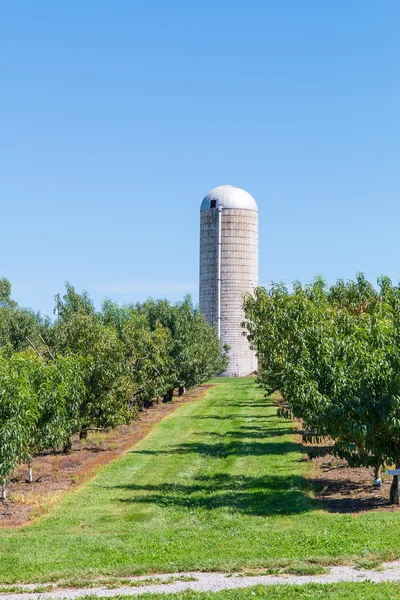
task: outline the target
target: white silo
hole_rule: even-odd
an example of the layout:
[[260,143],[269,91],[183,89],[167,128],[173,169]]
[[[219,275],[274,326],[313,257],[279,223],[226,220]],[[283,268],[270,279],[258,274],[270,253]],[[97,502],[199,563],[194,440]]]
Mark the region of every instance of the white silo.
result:
[[230,346],[229,354],[230,360],[225,376],[246,376],[257,369],[257,361],[254,353],[250,348],[243,326],[244,314],[242,307],[243,295],[247,292],[252,293],[258,284],[258,207],[253,197],[244,190],[226,184],[213,189],[203,199],[200,211],[200,309],[210,324],[217,324],[218,331],[223,343]]

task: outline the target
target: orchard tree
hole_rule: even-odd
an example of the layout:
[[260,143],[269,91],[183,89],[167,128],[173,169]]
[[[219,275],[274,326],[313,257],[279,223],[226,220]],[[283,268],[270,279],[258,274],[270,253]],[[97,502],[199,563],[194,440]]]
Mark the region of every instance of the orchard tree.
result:
[[[332,437],[334,454],[347,460],[350,466],[371,466],[378,478],[381,466],[388,464],[400,469],[400,290],[386,277],[379,279],[377,290],[360,273],[355,281],[345,282],[341,280],[329,289],[321,277],[305,287],[296,282],[292,294],[283,284],[273,284],[269,290],[257,288],[253,296],[247,296],[244,302],[249,339],[255,348],[260,362],[260,379],[269,392],[279,389],[288,405],[280,411],[287,417],[302,419],[306,441],[315,441],[324,436]],[[397,476],[391,487],[391,502],[397,500]]]
[[227,368],[228,361],[227,356],[227,348],[223,348],[214,327],[210,327],[205,318],[198,308],[193,306],[191,299],[188,295],[183,302],[177,304],[178,312],[178,317],[176,325],[176,347],[177,381],[180,392],[185,388],[192,388],[204,382],[214,375],[218,375]]
[[0,356],[0,478],[2,485],[2,499],[6,500],[6,485],[10,475],[19,463],[29,461],[31,450],[31,442],[34,435],[38,414],[38,406],[37,397],[31,384],[32,372],[35,368],[36,357],[15,354],[10,358]]
[[130,401],[132,408],[135,404],[138,410],[151,405],[157,397],[161,396],[170,388],[172,381],[173,364],[169,350],[173,343],[169,330],[158,322],[152,330],[145,315],[129,305],[121,307],[107,299],[103,304],[103,316],[105,325],[113,327],[117,334],[123,347],[125,375],[131,383],[132,388]]
[[[37,419],[30,444],[30,455],[46,450],[56,451],[60,449],[69,448],[71,444],[70,439],[73,433],[79,430],[81,426],[81,417],[80,408],[82,399],[85,395],[84,376],[86,364],[84,358],[73,356],[58,356],[54,359],[36,358],[36,364],[31,379],[31,384],[37,399]],[[32,476],[30,468],[29,478],[31,481]]]
[[0,279],[0,350],[9,354],[42,344],[41,338],[45,330],[50,324],[49,319],[43,319],[39,313],[35,313],[29,309],[19,307],[15,301],[11,298],[11,284],[6,278]]
[[86,293],[79,295],[68,283],[66,293],[58,303],[59,317],[49,335],[48,343],[56,355],[73,356],[82,360],[82,374],[84,385],[84,392],[81,396],[79,411],[80,437],[85,438],[90,429],[113,427],[129,423],[132,418],[132,413],[129,401],[133,387],[126,377],[123,346],[114,328],[105,325],[101,314],[97,313]]
[[0,309],[3,308],[16,307],[17,303],[11,298],[11,283],[7,278],[3,277],[0,280]]
[[72,357],[58,357],[53,361],[39,356],[32,350],[16,353],[10,357],[0,356],[0,478],[6,480],[19,462],[28,463],[28,478],[32,483],[32,455],[44,450],[57,450],[67,442],[79,423],[78,410],[83,387],[81,373],[81,362]]
[[194,307],[190,296],[186,296],[183,301],[172,305],[166,300],[160,300],[156,301],[151,299],[142,304],[137,306],[139,312],[145,314],[152,330],[159,324],[169,330],[171,339],[170,356],[172,364],[171,377],[171,385],[164,397],[166,401],[171,401],[174,389],[178,387],[181,395],[186,388],[191,388],[222,372],[227,367],[227,348],[223,349],[215,328],[210,327],[197,307]]

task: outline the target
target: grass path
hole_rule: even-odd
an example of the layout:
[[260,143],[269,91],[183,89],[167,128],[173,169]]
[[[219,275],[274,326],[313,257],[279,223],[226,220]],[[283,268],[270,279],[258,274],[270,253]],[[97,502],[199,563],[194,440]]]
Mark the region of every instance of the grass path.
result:
[[393,535],[400,523],[399,513],[367,513],[360,516],[329,514],[319,509],[311,496],[307,479],[309,464],[301,460],[301,450],[292,424],[277,418],[276,409],[251,379],[220,380],[207,394],[206,398],[184,405],[157,425],[149,435],[124,456],[102,470],[93,480],[65,498],[45,517],[24,529],[0,531],[0,582],[47,581],[62,577],[202,570],[227,570],[267,566],[283,560],[321,559],[327,563],[340,562],[350,557],[376,554],[383,557],[400,556],[400,537]]

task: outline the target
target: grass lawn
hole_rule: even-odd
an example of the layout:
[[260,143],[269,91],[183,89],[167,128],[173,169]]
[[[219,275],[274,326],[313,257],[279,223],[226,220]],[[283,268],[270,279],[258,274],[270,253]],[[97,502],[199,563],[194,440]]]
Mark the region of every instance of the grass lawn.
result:
[[[239,590],[229,590],[221,592],[206,592],[202,593],[190,592],[185,592],[174,594],[146,594],[140,596],[140,600],[264,600],[268,599],[279,600],[393,600],[400,599],[400,583],[388,583],[376,584],[368,582],[361,583],[346,583],[327,585],[313,584],[298,586],[274,586],[266,587],[260,586]],[[138,596],[120,596],[118,600],[136,600]]]
[[341,562],[349,558],[373,555],[388,557],[400,556],[400,513],[369,512],[358,516],[327,513],[319,509],[312,497],[307,479],[310,463],[302,461],[301,448],[292,424],[277,417],[275,407],[251,379],[222,379],[210,390],[205,398],[182,406],[154,427],[149,435],[124,456],[102,470],[95,478],[73,493],[68,494],[49,514],[23,529],[0,530],[0,582],[46,581],[62,577],[90,576],[94,574],[113,575],[191,570],[228,570],[269,566],[289,560],[320,560],[328,564]]

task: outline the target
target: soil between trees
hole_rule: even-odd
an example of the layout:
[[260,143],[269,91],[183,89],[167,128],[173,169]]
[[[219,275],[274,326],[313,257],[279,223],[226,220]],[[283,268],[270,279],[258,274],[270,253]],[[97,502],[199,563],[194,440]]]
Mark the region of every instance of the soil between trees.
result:
[[[388,511],[397,511],[400,507],[389,503],[389,496],[392,477],[386,476],[383,468],[382,484],[380,488],[375,488],[373,484],[374,478],[373,469],[367,468],[350,468],[345,460],[339,459],[329,453],[312,459],[313,465],[313,482],[315,486],[315,494],[323,509],[336,513],[358,513],[371,510]],[[305,446],[305,450],[312,453],[316,449],[312,446]]]
[[47,512],[63,494],[74,489],[79,485],[93,476],[99,468],[113,461],[147,435],[155,424],[184,403],[200,399],[212,385],[203,385],[189,391],[186,395],[180,397],[176,395],[171,403],[156,403],[151,407],[143,410],[131,424],[114,429],[96,432],[90,431],[86,440],[79,440],[79,434],[73,436],[71,453],[67,454],[51,452],[41,453],[35,456],[32,463],[33,469],[33,483],[28,482],[28,465],[20,465],[13,475],[7,487],[8,498],[6,507],[0,502],[0,527],[22,527],[37,517]]
[[[328,440],[318,445],[314,444],[302,444],[304,455],[303,460],[312,460],[312,471],[310,477],[310,482],[314,489],[315,497],[320,503],[322,508],[328,512],[345,514],[362,512],[374,510],[391,512],[399,511],[399,506],[390,504],[390,488],[392,481],[392,477],[386,475],[386,471],[382,467],[382,484],[379,488],[374,486],[374,470],[370,468],[350,468],[346,460],[335,457],[331,452],[332,447]],[[285,406],[285,402],[280,393],[275,391],[273,397],[278,407]],[[298,427],[299,443],[301,443],[302,425],[298,420]]]

